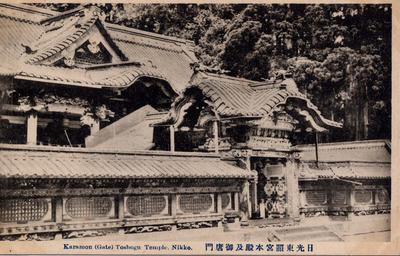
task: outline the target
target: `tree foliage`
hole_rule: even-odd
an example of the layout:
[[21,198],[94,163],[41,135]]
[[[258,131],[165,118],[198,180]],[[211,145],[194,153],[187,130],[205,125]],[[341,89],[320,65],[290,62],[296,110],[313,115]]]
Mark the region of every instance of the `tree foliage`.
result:
[[[106,21],[126,26],[177,37],[193,40],[196,45],[196,53],[200,61],[207,66],[228,70],[231,75],[256,80],[262,80],[272,76],[281,70],[290,70],[300,89],[321,109],[324,115],[335,120],[344,122],[344,130],[328,140],[342,140],[391,138],[391,5],[341,4],[320,5],[302,4],[272,4],[265,5],[229,4],[217,5],[175,4],[141,4],[137,5],[127,4],[95,4],[101,8]],[[64,11],[76,6],[65,4],[41,4],[53,9]]]

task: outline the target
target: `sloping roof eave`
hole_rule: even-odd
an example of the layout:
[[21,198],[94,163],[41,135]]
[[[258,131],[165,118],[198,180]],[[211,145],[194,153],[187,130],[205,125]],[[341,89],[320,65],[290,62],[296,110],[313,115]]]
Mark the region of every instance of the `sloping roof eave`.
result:
[[[75,150],[73,149],[57,149],[31,148],[3,146],[0,155],[0,168],[2,171],[0,178],[67,178],[71,179],[78,178],[122,178],[130,179],[153,178],[223,178],[246,179],[253,177],[253,172],[237,167],[225,162],[214,156],[208,156],[204,154],[185,154],[162,152],[150,152],[140,153],[129,152],[123,153],[84,149]],[[53,165],[56,161],[57,165]]]

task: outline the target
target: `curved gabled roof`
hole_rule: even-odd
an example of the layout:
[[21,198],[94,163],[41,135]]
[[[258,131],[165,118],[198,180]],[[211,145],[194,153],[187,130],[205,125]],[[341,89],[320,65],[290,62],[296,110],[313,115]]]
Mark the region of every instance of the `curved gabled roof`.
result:
[[333,127],[337,128],[341,128],[343,124],[324,118],[316,106],[303,94],[298,90],[295,82],[291,79],[277,81],[259,82],[244,79],[209,73],[199,72],[192,77],[190,84],[184,91],[182,96],[178,97],[173,104],[170,116],[158,125],[166,123],[180,123],[187,110],[194,103],[190,99],[200,91],[203,97],[200,99],[211,107],[217,118],[221,119],[242,118],[248,118],[259,119],[271,115],[274,110],[279,106],[292,104],[296,115],[302,116],[315,129],[321,132]]
[[[0,66],[0,75],[10,76],[24,72],[29,74],[30,70],[21,70],[25,64],[40,65],[54,66],[51,60],[65,50],[79,46],[83,39],[90,36],[93,32],[102,34],[109,46],[119,57],[118,62],[137,62],[146,67],[147,71],[156,74],[168,81],[176,92],[182,91],[188,83],[193,73],[190,65],[197,60],[193,52],[193,44],[189,41],[111,24],[104,23],[94,7],[81,7],[75,10],[64,13],[58,13],[30,6],[18,4],[0,4],[0,44],[2,48],[0,55],[2,62]],[[120,82],[118,78],[112,86],[118,87]],[[74,67],[70,69],[77,69],[79,74],[79,68]],[[107,81],[111,86],[112,80]],[[80,84],[85,84],[83,80]]]
[[105,72],[105,68],[91,69],[76,68],[72,69],[68,68],[42,65],[34,65],[26,64],[21,67],[21,71],[17,73],[16,78],[27,80],[41,80],[50,83],[62,84],[96,88],[125,88],[131,85],[140,78],[146,77],[153,78],[165,81],[169,83],[168,79],[161,73],[157,70],[145,66],[135,65],[131,65],[108,67]]
[[268,116],[278,105],[287,104],[289,100],[302,102],[302,109],[298,109],[298,114],[305,116],[306,119],[312,117],[313,120],[307,120],[316,122],[320,126],[326,128],[332,127],[341,128],[342,126],[340,123],[324,118],[316,106],[303,94],[298,90],[295,82],[291,79],[267,82],[258,82],[244,79],[240,79],[227,76],[207,73],[200,73],[192,79],[192,85],[186,89],[186,93],[192,88],[196,88],[200,89],[205,98],[211,102],[214,111],[218,114],[220,118],[239,117],[250,117],[254,118]]

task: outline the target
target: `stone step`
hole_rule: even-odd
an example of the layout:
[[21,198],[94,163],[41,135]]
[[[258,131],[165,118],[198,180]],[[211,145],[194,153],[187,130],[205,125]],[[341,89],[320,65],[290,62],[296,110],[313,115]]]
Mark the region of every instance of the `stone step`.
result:
[[286,234],[282,236],[279,237],[283,241],[342,241],[342,239],[334,233],[330,231],[314,231],[312,232],[294,233],[290,234]]
[[288,227],[275,229],[274,232],[280,241],[344,241],[339,235],[332,231],[327,227],[323,225],[318,226],[304,226]]
[[327,231],[328,229],[327,227],[323,226],[311,226],[301,227],[302,226],[298,227],[282,228],[276,230],[277,233],[279,234],[298,233],[303,233],[321,231]]

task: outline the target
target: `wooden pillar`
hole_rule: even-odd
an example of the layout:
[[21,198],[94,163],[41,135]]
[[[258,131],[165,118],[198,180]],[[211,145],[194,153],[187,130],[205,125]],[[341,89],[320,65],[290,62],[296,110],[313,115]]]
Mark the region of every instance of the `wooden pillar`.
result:
[[[222,195],[221,193],[217,193],[215,196],[216,202],[216,212],[218,213],[222,213],[220,214],[224,213],[222,211]],[[222,220],[219,220],[217,225],[219,229],[223,229],[223,225]]]
[[124,217],[125,210],[124,199],[124,195],[118,195],[118,219],[122,220]]
[[352,219],[354,216],[355,197],[355,187],[353,186],[352,185],[349,191],[349,203],[348,220],[352,220]]
[[265,210],[266,210],[265,208],[265,204],[264,199],[262,199],[259,205],[260,218],[263,219],[265,219],[266,215],[264,214],[266,213]]
[[298,182],[297,169],[297,163],[293,160],[292,159],[288,159],[285,165],[285,175],[287,194],[287,214],[289,218],[292,218],[296,220],[300,220],[299,208],[300,206],[300,198]]
[[218,153],[219,151],[219,134],[218,121],[216,120],[214,120],[213,124],[213,128],[214,140],[215,152]]
[[[118,210],[117,215],[119,220],[123,220],[124,218],[125,210],[124,199],[124,195],[118,195],[117,198]],[[118,231],[119,234],[125,234],[125,230],[122,226]]]
[[[379,203],[378,192],[375,188],[372,192],[373,205],[377,206]],[[379,210],[378,212],[378,208],[374,208],[377,209],[373,212],[376,214],[378,214]]]
[[98,119],[95,119],[94,123],[90,126],[90,135],[92,135],[92,136],[100,130],[100,123]]
[[222,213],[222,197],[221,193],[217,193],[215,197],[216,199],[216,212],[218,213]]
[[239,211],[239,192],[235,192],[234,195],[234,209],[235,211]]
[[319,137],[318,139],[318,134],[319,133],[315,132],[315,156],[317,169],[319,167],[319,163],[318,148],[318,141]]
[[258,207],[257,190],[257,177],[254,178],[254,179],[250,181],[250,192],[251,208],[252,210],[251,215],[254,215],[257,211]]
[[[63,221],[63,201],[62,197],[55,197],[53,203],[54,201],[53,207],[54,205],[54,222],[57,223],[62,223]],[[61,240],[62,238],[62,233],[60,232],[61,233],[56,233],[54,239],[57,240]]]
[[27,118],[27,144],[32,145],[36,145],[37,143],[37,128],[38,120],[37,113],[33,112],[30,112]]
[[[177,206],[178,208],[177,201],[177,195],[175,194],[171,194],[170,197],[169,212],[171,216],[175,218],[177,215]],[[176,225],[172,225],[172,227],[171,231],[177,231],[177,225],[175,224]]]
[[53,200],[55,200],[55,222],[57,223],[61,223],[63,220],[63,201],[62,197],[57,197]]
[[251,161],[250,156],[246,156],[245,161],[246,165],[246,169],[250,171],[252,170],[251,167]]
[[173,125],[171,125],[169,126],[170,134],[170,150],[171,152],[175,152],[175,130]]
[[249,181],[246,181],[244,185],[244,202],[247,206],[247,212],[245,214],[246,218],[247,218],[251,217],[252,209],[252,205],[250,199],[250,186]]

